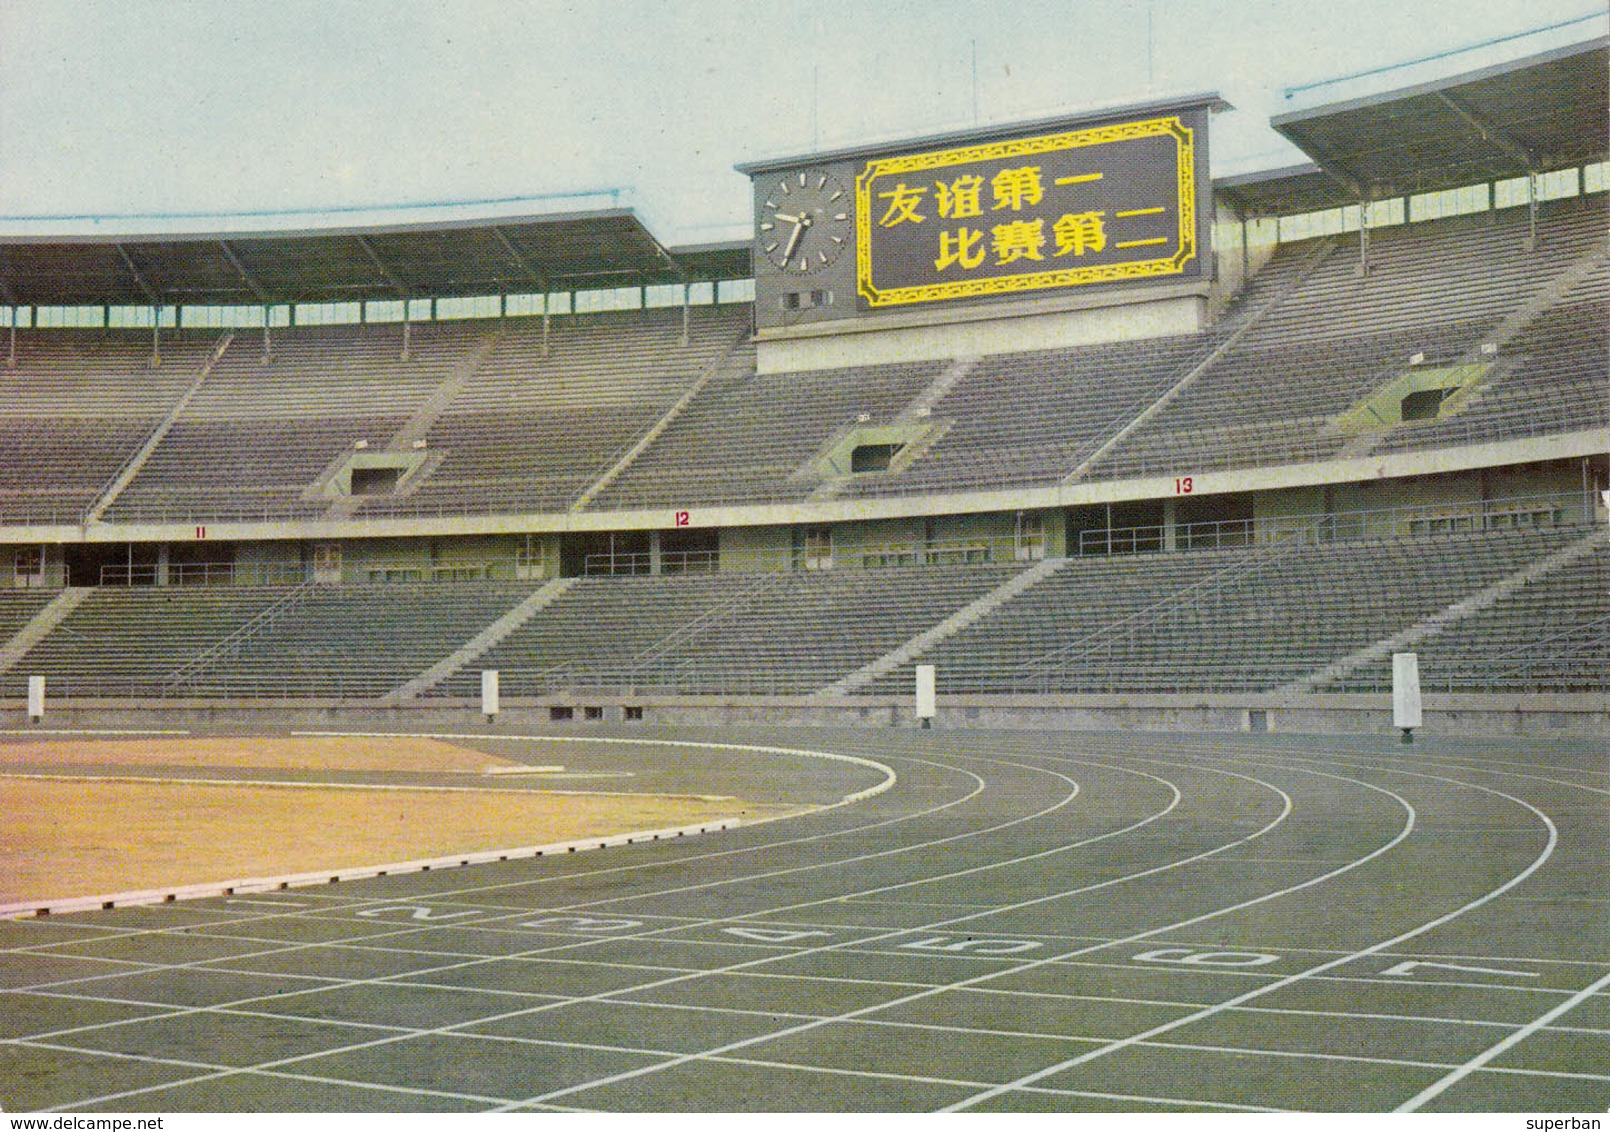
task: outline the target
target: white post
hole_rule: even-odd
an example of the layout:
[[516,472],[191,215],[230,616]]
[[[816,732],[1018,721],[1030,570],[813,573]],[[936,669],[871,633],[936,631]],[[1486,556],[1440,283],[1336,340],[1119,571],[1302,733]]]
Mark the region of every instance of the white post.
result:
[[499,670],[483,670],[481,674],[481,694],[482,712],[490,723],[500,710],[499,697]]
[[27,693],[28,707],[28,714],[31,722],[37,723],[41,721],[45,711],[45,694],[46,678],[42,675],[30,675],[28,679],[28,689]]
[[1393,653],[1393,701],[1394,725],[1403,731],[1402,743],[1412,743],[1412,729],[1422,725],[1421,694],[1416,653]]
[[936,713],[936,666],[931,664],[916,665],[915,674],[915,686],[916,716],[920,719],[922,728],[929,728]]

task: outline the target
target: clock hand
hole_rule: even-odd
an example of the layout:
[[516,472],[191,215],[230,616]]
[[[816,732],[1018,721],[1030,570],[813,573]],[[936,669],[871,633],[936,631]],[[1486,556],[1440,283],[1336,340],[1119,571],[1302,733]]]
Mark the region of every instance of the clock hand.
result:
[[785,248],[782,263],[785,268],[792,258],[805,228],[805,223],[796,219],[794,228]]
[[796,216],[791,215],[780,212],[776,212],[772,215],[778,220],[796,225],[801,223],[801,218]]

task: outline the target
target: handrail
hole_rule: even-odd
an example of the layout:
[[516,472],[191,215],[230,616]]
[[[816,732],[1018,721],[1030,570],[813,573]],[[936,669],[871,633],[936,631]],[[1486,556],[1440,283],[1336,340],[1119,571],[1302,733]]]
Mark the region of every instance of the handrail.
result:
[[195,655],[165,676],[164,691],[170,691],[200,672],[216,660],[234,653],[248,640],[271,626],[298,604],[320,583],[313,579],[305,581],[205,650]]

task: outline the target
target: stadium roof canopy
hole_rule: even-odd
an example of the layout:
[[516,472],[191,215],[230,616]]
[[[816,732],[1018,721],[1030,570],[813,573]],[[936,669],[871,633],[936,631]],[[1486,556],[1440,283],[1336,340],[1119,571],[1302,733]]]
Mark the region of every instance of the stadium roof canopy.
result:
[[20,236],[0,238],[0,303],[21,306],[123,305],[249,305],[491,295],[616,287],[746,277],[751,270],[748,244],[714,244],[673,251],[662,246],[630,207],[507,218],[309,230],[136,236]]
[[1245,215],[1277,215],[1518,177],[1604,160],[1610,153],[1610,39],[1603,37],[1441,79],[1274,116],[1270,124],[1311,158],[1314,164],[1216,181],[1215,192]]

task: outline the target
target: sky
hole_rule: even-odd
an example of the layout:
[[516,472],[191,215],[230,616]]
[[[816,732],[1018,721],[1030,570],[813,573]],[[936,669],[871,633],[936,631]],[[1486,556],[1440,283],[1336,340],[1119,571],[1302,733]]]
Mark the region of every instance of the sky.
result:
[[1342,88],[1286,96],[1286,88],[1373,70],[1586,16],[1567,40],[1606,33],[1605,0],[929,0],[592,0],[0,0],[0,234],[311,226],[419,217],[416,206],[473,201],[468,214],[546,210],[621,189],[607,200],[634,205],[661,241],[673,246],[745,238],[750,224],[748,182],[734,164],[1190,93],[1217,92],[1236,108],[1214,118],[1210,140],[1214,175],[1270,169],[1305,159],[1267,126],[1269,117]]

